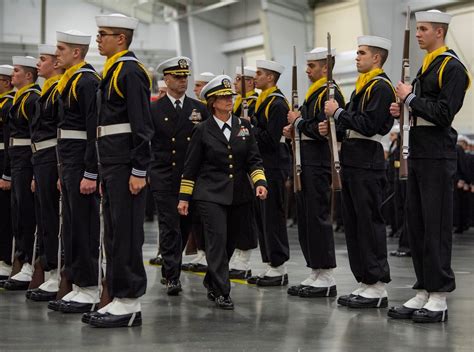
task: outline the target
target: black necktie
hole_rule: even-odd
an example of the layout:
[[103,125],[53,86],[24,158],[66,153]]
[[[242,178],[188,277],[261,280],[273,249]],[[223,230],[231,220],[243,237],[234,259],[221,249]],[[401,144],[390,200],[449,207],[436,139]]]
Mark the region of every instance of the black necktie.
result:
[[230,132],[231,130],[230,126],[226,123],[224,123],[223,127],[222,125],[222,130],[224,133],[227,128]]
[[176,111],[179,115],[182,109],[180,103],[181,105],[181,101],[180,100],[176,100],[175,103]]

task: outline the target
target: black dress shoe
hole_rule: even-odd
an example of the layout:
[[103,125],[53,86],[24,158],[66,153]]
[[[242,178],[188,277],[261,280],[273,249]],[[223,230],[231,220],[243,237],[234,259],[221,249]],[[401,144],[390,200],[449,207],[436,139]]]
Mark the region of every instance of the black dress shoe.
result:
[[87,312],[82,315],[81,321],[84,323],[89,324],[91,319],[93,316],[97,316],[101,314],[97,311],[93,311],[91,312]]
[[411,253],[409,252],[397,250],[396,251],[392,251],[390,252],[390,256],[401,257],[411,257]]
[[66,302],[61,299],[57,300],[52,300],[48,302],[48,309],[50,309],[54,311],[59,311],[60,306],[62,302]]
[[161,256],[156,256],[158,257],[152,258],[150,259],[149,262],[150,265],[163,265],[163,260]]
[[207,272],[207,265],[205,265],[198,263],[196,263],[192,265],[190,270],[193,272],[199,272],[203,273]]
[[0,281],[3,281],[8,280],[9,276],[0,275]]
[[423,308],[414,312],[413,311],[412,318],[413,322],[418,323],[431,323],[444,322],[448,320],[448,311],[447,309],[443,311],[431,311],[425,308]]
[[224,297],[226,296],[217,296],[215,300],[216,306],[217,308],[225,310],[232,310],[234,309],[234,305],[230,297],[231,296]]
[[89,324],[96,327],[106,328],[125,327],[130,327],[141,326],[142,324],[141,312],[134,313],[122,315],[113,315],[109,313],[101,314],[97,314],[90,317]]
[[0,280],[0,288],[3,288],[5,283],[8,281],[8,278],[4,280]]
[[309,286],[299,291],[298,296],[304,298],[328,297],[333,297],[337,296],[337,292],[336,285],[332,285],[334,286],[326,287],[317,287]]
[[259,278],[256,282],[257,286],[284,286],[288,284],[288,276],[289,275],[285,274],[283,275],[274,277],[264,276],[263,278]]
[[264,278],[260,276],[251,276],[251,277],[247,279],[247,283],[249,284],[253,284],[255,285],[259,279]]
[[245,280],[251,277],[252,275],[252,274],[251,270],[243,270],[231,269],[229,272],[229,279],[232,279]]
[[210,301],[215,302],[216,298],[216,295],[214,291],[212,290],[208,290],[207,295],[207,299]]
[[182,287],[180,281],[178,280],[174,280],[172,281],[168,281],[167,284],[167,295],[172,296],[176,296],[180,294],[178,293],[182,291]]
[[40,289],[38,288],[34,288],[36,289],[27,289],[27,291],[25,293],[25,297],[28,299],[30,299],[33,292],[37,291],[38,290]]
[[4,284],[3,288],[7,290],[17,291],[22,290],[27,290],[29,286],[30,282],[28,281],[21,281],[9,278]]
[[397,307],[392,307],[388,310],[387,315],[390,317],[394,319],[411,319],[413,314],[417,309],[413,308],[409,308],[402,305]]
[[343,295],[338,298],[337,303],[340,305],[344,306],[348,306],[348,301],[358,296],[351,293],[352,294],[347,295]]
[[98,305],[99,304],[89,303],[82,303],[73,301],[65,302],[67,301],[62,301],[59,307],[59,311],[65,313],[84,313],[92,311],[96,309]]
[[36,301],[49,301],[54,300],[57,295],[57,292],[50,292],[39,289],[36,289],[35,291],[31,293],[30,298],[31,300]]
[[161,284],[166,286],[168,281],[167,280],[166,278],[162,277],[160,280],[160,282]]
[[387,297],[375,298],[369,298],[363,297],[359,295],[348,300],[347,305],[350,308],[386,308],[388,305],[388,299]]
[[310,287],[307,285],[300,285],[302,284],[298,285],[290,286],[287,291],[288,294],[292,296],[298,296],[300,290],[304,289],[305,288]]
[[184,271],[191,271],[191,269],[194,264],[192,263],[186,263],[181,265],[181,270]]

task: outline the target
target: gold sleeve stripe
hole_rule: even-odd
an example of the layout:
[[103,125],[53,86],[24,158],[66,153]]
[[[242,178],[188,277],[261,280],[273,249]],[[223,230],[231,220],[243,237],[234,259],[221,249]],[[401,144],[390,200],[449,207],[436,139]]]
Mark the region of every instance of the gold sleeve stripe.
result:
[[185,184],[190,186],[194,186],[194,184],[195,182],[191,180],[183,179],[181,180],[181,184]]
[[255,184],[259,181],[261,180],[266,181],[266,178],[264,174],[263,173],[261,174],[257,174],[252,176],[251,179],[252,177],[252,182]]
[[192,195],[193,191],[194,185],[193,186],[194,182],[192,185],[188,185],[188,184],[182,181],[180,186],[180,190],[179,193],[185,194]]
[[251,178],[252,177],[257,174],[264,174],[264,171],[260,169],[256,169],[258,170],[254,170],[251,174]]

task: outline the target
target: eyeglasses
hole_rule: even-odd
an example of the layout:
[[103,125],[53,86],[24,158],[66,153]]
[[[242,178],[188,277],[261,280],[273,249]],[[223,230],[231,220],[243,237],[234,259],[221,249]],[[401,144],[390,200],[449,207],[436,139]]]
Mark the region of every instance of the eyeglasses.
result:
[[96,36],[97,39],[102,39],[103,37],[110,36],[117,36],[121,34],[115,33],[98,33]]

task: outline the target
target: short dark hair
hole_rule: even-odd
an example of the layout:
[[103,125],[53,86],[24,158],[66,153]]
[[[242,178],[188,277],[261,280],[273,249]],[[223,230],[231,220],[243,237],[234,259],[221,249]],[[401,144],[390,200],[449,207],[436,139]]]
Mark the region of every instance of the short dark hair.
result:
[[31,73],[33,78],[33,82],[36,82],[38,77],[38,73],[36,68],[31,67],[23,66],[25,73]]
[[446,38],[447,33],[449,25],[445,23],[432,22],[433,29],[437,30],[438,28],[442,28],[443,30],[443,38]]
[[[328,69],[333,70],[333,69],[335,65],[335,58],[336,57],[332,56],[330,62],[330,67],[328,67]],[[327,59],[325,58],[326,59],[317,60],[315,61],[320,63],[320,65],[326,65],[327,63]]]
[[116,34],[123,34],[125,37],[126,45],[127,49],[129,48],[132,42],[133,36],[133,30],[129,29],[121,28],[110,28],[113,33]]
[[63,43],[74,50],[76,48],[80,50],[81,57],[84,59],[87,54],[89,49],[89,45],[85,45],[69,43]]
[[213,105],[217,99],[217,96],[210,96],[206,101],[207,108],[209,112],[213,115],[214,115],[215,111],[215,107],[214,109]]
[[277,83],[279,79],[281,74],[275,71],[261,68],[261,70],[267,74],[268,75],[273,75],[275,85]]
[[386,61],[388,57],[388,50],[381,48],[377,47],[369,46],[369,50],[374,54],[378,54],[381,58],[381,66],[383,66]]

